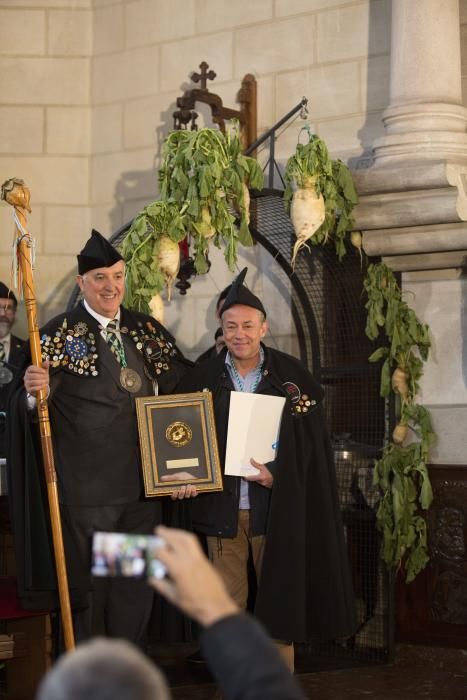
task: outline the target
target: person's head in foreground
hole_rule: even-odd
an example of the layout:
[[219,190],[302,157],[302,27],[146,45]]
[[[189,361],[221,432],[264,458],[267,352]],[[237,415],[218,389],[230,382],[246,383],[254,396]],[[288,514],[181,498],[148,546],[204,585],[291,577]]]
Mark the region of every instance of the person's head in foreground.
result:
[[154,664],[135,647],[126,641],[100,638],[95,638],[63,656],[59,660],[44,678],[40,684],[36,700],[170,700],[171,695],[164,677]]

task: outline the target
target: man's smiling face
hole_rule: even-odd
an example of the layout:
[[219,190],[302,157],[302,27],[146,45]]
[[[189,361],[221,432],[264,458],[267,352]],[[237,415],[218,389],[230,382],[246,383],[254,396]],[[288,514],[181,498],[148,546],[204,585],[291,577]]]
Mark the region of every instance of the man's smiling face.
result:
[[84,298],[91,308],[97,313],[108,318],[114,318],[123,299],[125,288],[124,271],[125,273],[125,265],[123,260],[120,260],[113,265],[109,267],[96,268],[85,273],[77,276],[77,282],[83,294]]

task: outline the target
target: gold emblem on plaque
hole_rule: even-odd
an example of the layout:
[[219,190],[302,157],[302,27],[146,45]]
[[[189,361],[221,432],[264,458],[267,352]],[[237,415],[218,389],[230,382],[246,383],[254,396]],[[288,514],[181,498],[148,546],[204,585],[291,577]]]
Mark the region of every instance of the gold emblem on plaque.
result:
[[167,427],[165,435],[168,442],[175,447],[183,447],[190,443],[192,439],[192,430],[188,424],[182,421],[175,421]]

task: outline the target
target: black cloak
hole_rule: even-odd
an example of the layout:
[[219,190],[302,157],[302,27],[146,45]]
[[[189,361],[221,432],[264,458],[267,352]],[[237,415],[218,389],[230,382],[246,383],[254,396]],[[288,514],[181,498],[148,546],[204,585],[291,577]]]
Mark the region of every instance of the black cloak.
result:
[[[58,607],[55,568],[46,490],[36,412],[27,412],[23,379],[24,369],[32,362],[26,354],[10,398],[7,425],[7,464],[9,503],[16,557],[18,593],[25,609],[53,609]],[[100,356],[93,345],[99,337],[98,323],[81,304],[74,309],[55,317],[41,331],[42,357],[51,361],[50,376],[62,372],[83,374],[83,396],[86,397],[86,382],[92,382],[100,369]],[[176,347],[174,338],[153,318],[121,308],[121,326],[126,328],[144,362],[145,372],[158,382],[161,393],[170,393],[191,364]],[[89,584],[73,568],[73,563],[67,555],[71,603],[74,608],[83,607]],[[162,522],[183,526],[185,522],[185,504],[169,502],[161,498]]]
[[[352,635],[356,628],[354,599],[338,499],[333,453],[325,422],[322,404],[325,393],[298,360],[282,352],[263,346],[265,358],[257,393],[286,396],[286,402],[282,417],[278,450],[274,467],[274,484],[271,491],[264,556],[254,611],[274,638],[302,642],[315,638],[334,639]],[[224,463],[226,430],[230,391],[234,389],[224,365],[225,351],[216,358],[198,365],[184,377],[176,390],[186,392],[207,389],[212,390],[221,462]],[[221,512],[220,503],[229,497],[225,494],[199,494],[192,508],[198,508],[204,503],[207,510],[211,504],[216,513]]]

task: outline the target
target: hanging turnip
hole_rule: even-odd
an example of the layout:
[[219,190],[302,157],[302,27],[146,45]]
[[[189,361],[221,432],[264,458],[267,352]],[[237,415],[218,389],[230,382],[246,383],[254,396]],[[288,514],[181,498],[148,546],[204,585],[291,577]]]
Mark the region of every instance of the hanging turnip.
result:
[[302,187],[296,189],[293,195],[290,211],[292,222],[297,239],[294,245],[291,264],[294,268],[296,257],[299,251],[321,226],[325,218],[325,207],[323,195],[316,193],[316,177],[310,177],[305,180]]
[[247,224],[249,225],[250,221],[250,196],[249,189],[246,183],[242,181],[243,201],[243,205]]
[[394,429],[392,435],[393,442],[399,445],[402,445],[407,436],[408,432],[408,426],[402,423],[398,423]]
[[158,267],[164,278],[165,284],[167,288],[167,300],[170,301],[171,297],[171,292],[172,286],[177,276],[180,266],[180,252],[178,243],[172,240],[169,236],[164,234],[160,238],[156,243],[155,248],[155,258],[157,259]]
[[214,236],[216,232],[216,228],[213,226],[211,214],[209,206],[207,204],[202,206],[201,211],[201,220],[192,224],[194,231],[194,235],[198,234],[199,235],[208,240]]
[[[172,285],[178,273],[180,262],[179,243],[187,237],[187,231],[184,210],[175,203],[168,201],[155,201],[146,206],[134,220],[132,225],[122,243],[121,250],[126,264],[125,283],[125,304],[130,308],[146,313],[152,313],[148,303],[167,286],[167,297],[170,301]],[[153,315],[158,318],[157,314],[152,311]],[[153,304],[158,304],[157,299]]]
[[162,298],[160,294],[155,294],[150,300],[148,305],[152,316],[164,326],[164,315],[165,317],[164,308],[164,303]]
[[360,258],[361,264],[363,263],[362,244],[363,240],[361,232],[357,231],[352,231],[350,235],[351,244],[358,250]]
[[284,176],[286,186],[284,197],[286,209],[290,211],[293,225],[297,240],[294,245],[292,256],[292,267],[294,266],[298,252],[309,243],[324,245],[329,238],[333,239],[339,259],[345,254],[345,237],[354,224],[351,213],[358,200],[350,172],[344,163],[330,158],[326,144],[317,136],[312,134],[308,127],[303,127],[308,133],[309,140],[307,144],[298,143],[294,155],[287,160]]
[[394,370],[391,380],[392,389],[402,397],[400,398],[404,401],[407,399],[409,391],[408,382],[408,376],[406,371],[399,367]]

